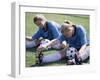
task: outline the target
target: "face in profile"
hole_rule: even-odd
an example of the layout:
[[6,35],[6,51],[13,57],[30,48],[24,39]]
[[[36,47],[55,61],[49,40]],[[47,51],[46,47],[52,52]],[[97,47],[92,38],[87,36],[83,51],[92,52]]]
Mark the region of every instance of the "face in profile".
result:
[[45,27],[45,25],[46,21],[44,20],[37,20],[35,23],[37,26],[43,28],[41,27]]
[[70,36],[71,38],[74,32],[74,27],[70,26],[67,28],[67,29],[62,32],[62,33],[64,36],[69,38]]

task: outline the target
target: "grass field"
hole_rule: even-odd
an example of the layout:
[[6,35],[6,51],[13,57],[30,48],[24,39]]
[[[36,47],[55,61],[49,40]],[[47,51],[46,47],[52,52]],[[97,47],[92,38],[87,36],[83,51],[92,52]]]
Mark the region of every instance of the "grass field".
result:
[[[63,20],[69,20],[76,24],[80,24],[80,25],[84,26],[87,32],[88,37],[90,35],[89,32],[90,34],[89,27],[89,16],[84,15],[86,16],[82,15],[73,15],[69,14],[71,15],[67,14],[42,14],[49,20],[51,20],[56,22],[60,24],[61,24],[65,21]],[[37,31],[38,27],[33,23],[33,19],[34,17],[37,13],[26,12],[25,15],[25,21],[26,25],[25,23],[26,27],[25,25],[26,29],[26,33],[25,31],[26,36],[31,36]],[[36,49],[27,49],[26,52],[26,57],[25,55],[26,59],[26,67],[30,67],[30,66],[35,64],[35,55],[34,55],[36,51]],[[65,65],[65,60],[62,60],[60,61],[47,64],[46,65],[46,66],[59,65]],[[45,55],[52,54],[57,51],[55,50],[51,50],[49,51],[45,51],[44,53]]]

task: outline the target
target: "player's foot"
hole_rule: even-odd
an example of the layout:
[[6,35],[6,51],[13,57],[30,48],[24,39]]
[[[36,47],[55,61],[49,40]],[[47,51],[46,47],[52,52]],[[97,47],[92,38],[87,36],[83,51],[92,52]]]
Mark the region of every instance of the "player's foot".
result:
[[43,53],[39,54],[38,58],[39,60],[39,65],[42,65],[43,54],[41,54]]
[[81,65],[82,64],[82,60],[80,56],[79,58],[78,55],[75,55],[75,59],[76,65]]
[[67,65],[75,65],[76,64],[75,59],[71,59],[73,60],[68,60],[67,63]]

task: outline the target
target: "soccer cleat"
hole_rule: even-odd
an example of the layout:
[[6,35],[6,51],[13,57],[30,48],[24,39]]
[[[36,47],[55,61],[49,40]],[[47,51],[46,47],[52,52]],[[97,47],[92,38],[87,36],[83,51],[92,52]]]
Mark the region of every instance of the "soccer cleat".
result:
[[41,52],[38,57],[39,61],[39,65],[43,65],[42,64],[43,55],[42,52]]
[[36,54],[36,65],[37,65],[41,66],[42,64],[43,54],[44,53],[40,52]]

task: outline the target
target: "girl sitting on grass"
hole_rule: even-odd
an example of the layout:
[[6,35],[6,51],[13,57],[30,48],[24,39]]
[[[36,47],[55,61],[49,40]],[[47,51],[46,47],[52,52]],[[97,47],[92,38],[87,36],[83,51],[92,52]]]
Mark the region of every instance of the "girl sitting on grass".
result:
[[[56,52],[57,53],[46,55],[48,56],[43,56],[40,61],[42,61],[39,63],[47,63],[57,61],[65,58],[66,56],[66,51],[68,47],[73,47],[77,49],[78,50],[78,54],[76,56],[78,64],[79,63],[83,62],[84,61],[88,58],[89,58],[90,54],[89,56],[89,44],[88,39],[86,35],[86,32],[83,26],[79,25],[72,24],[71,22],[66,21],[66,22],[62,24],[61,28],[61,32],[62,34],[57,38],[53,40],[49,43],[47,45],[38,47],[38,49],[36,50],[41,51],[45,48],[52,45],[52,46],[57,44],[57,42],[63,43],[61,42],[66,41],[67,44],[65,45],[66,47],[65,48],[61,50]],[[70,65],[70,62],[69,63]]]
[[[61,26],[55,22],[53,21],[48,21],[43,15],[39,14],[40,15],[36,15],[33,19],[33,21],[38,27],[38,29],[36,33],[32,35],[34,36],[31,37],[27,36],[26,39],[26,48],[30,48],[35,47],[40,44],[41,41],[38,39],[41,37],[44,39],[52,40],[58,37],[59,35],[60,37],[61,31],[60,33],[60,28]],[[55,48],[60,48],[58,46],[60,45],[57,46],[52,46]]]

